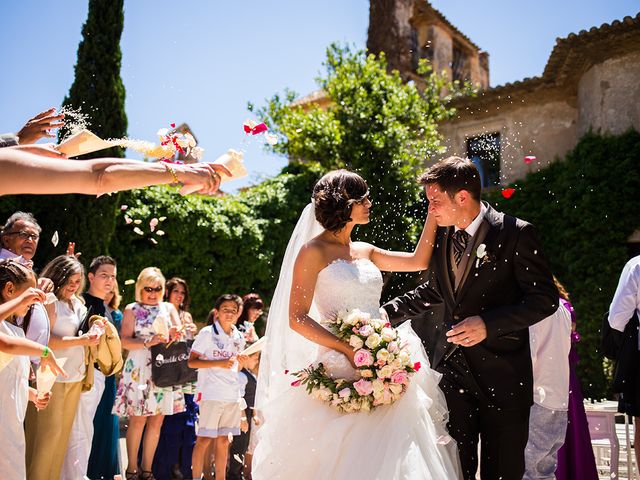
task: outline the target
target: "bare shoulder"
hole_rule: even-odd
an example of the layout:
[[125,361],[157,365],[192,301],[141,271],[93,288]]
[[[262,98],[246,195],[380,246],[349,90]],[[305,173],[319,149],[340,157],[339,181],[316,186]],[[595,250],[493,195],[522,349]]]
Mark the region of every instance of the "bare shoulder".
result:
[[315,238],[306,243],[300,250],[296,259],[296,268],[302,268],[309,271],[320,270],[325,262],[326,252],[326,247],[322,240]]

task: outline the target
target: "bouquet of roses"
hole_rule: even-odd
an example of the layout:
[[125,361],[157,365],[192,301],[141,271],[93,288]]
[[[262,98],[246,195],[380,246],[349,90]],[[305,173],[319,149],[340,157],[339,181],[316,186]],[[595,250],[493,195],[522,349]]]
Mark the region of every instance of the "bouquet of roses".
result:
[[326,371],[324,365],[320,363],[291,374],[298,378],[291,386],[305,385],[308,393],[312,396],[329,404],[340,411],[346,413],[370,410],[381,405],[388,405],[399,399],[407,389],[411,375],[420,369],[420,362],[412,363],[409,348],[399,337],[396,329],[379,319],[374,319],[368,314],[356,309],[338,315],[336,320],[332,325],[332,332],[353,347],[355,354],[354,360],[359,378],[355,380],[339,379],[332,378]]

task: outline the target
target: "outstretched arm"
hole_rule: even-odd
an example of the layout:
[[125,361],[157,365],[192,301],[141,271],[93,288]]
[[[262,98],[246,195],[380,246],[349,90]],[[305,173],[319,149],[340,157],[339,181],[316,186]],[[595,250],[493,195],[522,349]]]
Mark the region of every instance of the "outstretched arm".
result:
[[434,217],[428,215],[424,225],[422,233],[415,250],[411,253],[385,250],[374,246],[370,246],[368,258],[382,271],[409,272],[424,270],[428,268],[434,247],[437,227],[437,225]]
[[309,316],[318,275],[325,266],[323,256],[317,248],[307,245],[301,249],[295,262],[290,296],[289,315],[289,324],[291,329],[313,342],[323,346],[343,353],[353,363],[354,352],[351,346],[341,340],[319,324]]
[[186,187],[199,187],[198,193],[214,193],[219,188],[220,178],[217,172],[228,174],[228,170],[220,165],[202,163],[186,165],[173,165],[169,168],[163,163],[151,163],[127,159],[107,158],[91,160],[63,160],[36,155],[23,151],[6,148],[0,150],[0,195],[15,194],[58,194],[75,193],[96,195],[154,185],[174,183],[175,179],[170,169],[174,169],[177,179]]

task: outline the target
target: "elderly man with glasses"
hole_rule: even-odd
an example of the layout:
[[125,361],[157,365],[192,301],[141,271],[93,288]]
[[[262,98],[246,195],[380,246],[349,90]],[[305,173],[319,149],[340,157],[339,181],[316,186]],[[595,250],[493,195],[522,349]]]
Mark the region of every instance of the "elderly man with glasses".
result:
[[[33,268],[33,258],[36,252],[41,231],[41,228],[32,214],[19,211],[10,216],[0,232],[0,240],[2,247],[0,251],[0,259],[13,259],[31,269]],[[30,311],[24,318],[20,318],[19,322],[23,327],[28,338],[43,345],[47,345],[49,340],[49,329],[50,323],[44,305],[37,303],[32,306]],[[53,283],[49,278],[41,277],[38,281],[38,287],[46,293],[53,292]],[[38,363],[40,359],[32,358],[32,362]]]

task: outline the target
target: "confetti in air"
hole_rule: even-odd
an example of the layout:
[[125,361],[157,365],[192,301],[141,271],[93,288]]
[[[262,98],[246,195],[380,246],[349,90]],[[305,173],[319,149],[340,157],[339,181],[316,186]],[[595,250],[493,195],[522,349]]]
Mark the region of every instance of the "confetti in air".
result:
[[52,237],[51,241],[54,247],[58,247],[57,246],[59,242],[59,236],[57,231],[55,231]]
[[124,285],[131,285],[135,284],[135,280],[131,279],[127,279],[126,281],[125,279]]
[[533,162],[537,160],[536,156],[525,156],[524,159],[525,164],[530,164]]

